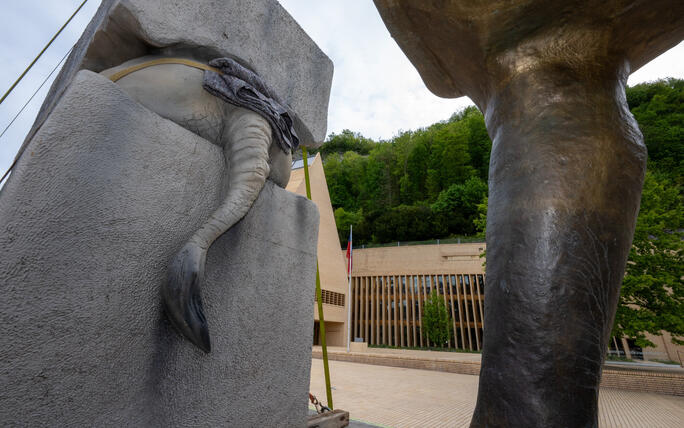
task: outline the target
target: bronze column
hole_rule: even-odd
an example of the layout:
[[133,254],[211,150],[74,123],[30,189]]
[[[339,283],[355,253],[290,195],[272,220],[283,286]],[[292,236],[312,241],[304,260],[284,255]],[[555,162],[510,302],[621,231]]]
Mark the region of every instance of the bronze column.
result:
[[489,177],[489,204],[487,228],[487,270],[488,286],[485,291],[485,338],[477,406],[471,426],[553,426],[596,427],[599,380],[616,307],[617,298],[634,230],[646,161],[646,150],[636,123],[627,107],[624,90],[627,74],[624,64],[587,73],[583,69],[543,66],[514,75],[509,82],[488,99],[485,110],[487,126],[493,140]]
[[625,103],[625,84],[629,74],[684,39],[684,2],[667,0],[516,0],[505,1],[431,0],[373,0],[388,29],[433,93],[450,99],[468,94],[483,112],[493,147],[490,161],[484,341],[479,393],[472,427],[597,427],[597,397],[603,362],[638,210],[647,154],[639,130]]

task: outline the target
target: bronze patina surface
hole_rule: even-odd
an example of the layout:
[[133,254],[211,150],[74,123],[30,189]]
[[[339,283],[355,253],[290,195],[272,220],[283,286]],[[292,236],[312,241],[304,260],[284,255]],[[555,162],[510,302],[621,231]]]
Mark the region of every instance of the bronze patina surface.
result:
[[625,102],[625,85],[629,74],[682,40],[684,33],[684,2],[659,0],[569,1],[446,1],[374,0],[387,28],[420,73],[429,90],[442,97],[470,96],[483,112],[493,144],[490,162],[484,342],[478,401],[471,427],[540,427],[544,426],[597,427],[598,386],[620,287],[637,217],[647,154],[640,131]]

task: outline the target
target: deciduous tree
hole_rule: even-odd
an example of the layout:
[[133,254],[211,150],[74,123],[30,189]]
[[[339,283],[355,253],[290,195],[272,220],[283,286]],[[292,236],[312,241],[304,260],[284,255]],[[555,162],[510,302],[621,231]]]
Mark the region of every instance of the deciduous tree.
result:
[[635,338],[637,345],[644,347],[654,345],[645,336],[644,331],[659,336],[663,330],[671,334],[675,343],[684,344],[684,285],[682,281],[684,274],[684,205],[679,187],[663,173],[649,171],[646,175],[637,225],[622,287],[613,332],[616,337]]

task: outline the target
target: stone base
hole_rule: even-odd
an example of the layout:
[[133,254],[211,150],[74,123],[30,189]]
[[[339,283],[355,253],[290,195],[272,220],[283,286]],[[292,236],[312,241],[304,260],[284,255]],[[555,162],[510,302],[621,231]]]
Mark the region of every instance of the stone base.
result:
[[349,347],[350,352],[367,352],[368,350],[368,344],[365,342],[350,342]]
[[4,332],[0,337],[0,420],[7,426],[306,426],[313,319],[311,303],[314,292],[318,214],[314,204],[268,182],[247,216],[213,245],[208,254],[203,300],[212,339],[212,352],[206,355],[174,331],[161,311],[160,286],[165,280],[167,262],[220,202],[225,166],[222,150],[195,135],[143,108],[104,77],[85,71],[80,74],[30,144],[0,195],[0,323]]

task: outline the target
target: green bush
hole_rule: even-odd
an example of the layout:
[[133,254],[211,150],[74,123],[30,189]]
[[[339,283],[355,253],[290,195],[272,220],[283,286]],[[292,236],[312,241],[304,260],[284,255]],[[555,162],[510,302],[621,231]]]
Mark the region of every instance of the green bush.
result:
[[428,339],[437,346],[443,346],[449,339],[452,332],[452,323],[444,301],[444,298],[438,294],[434,289],[424,304],[422,322],[422,331]]

